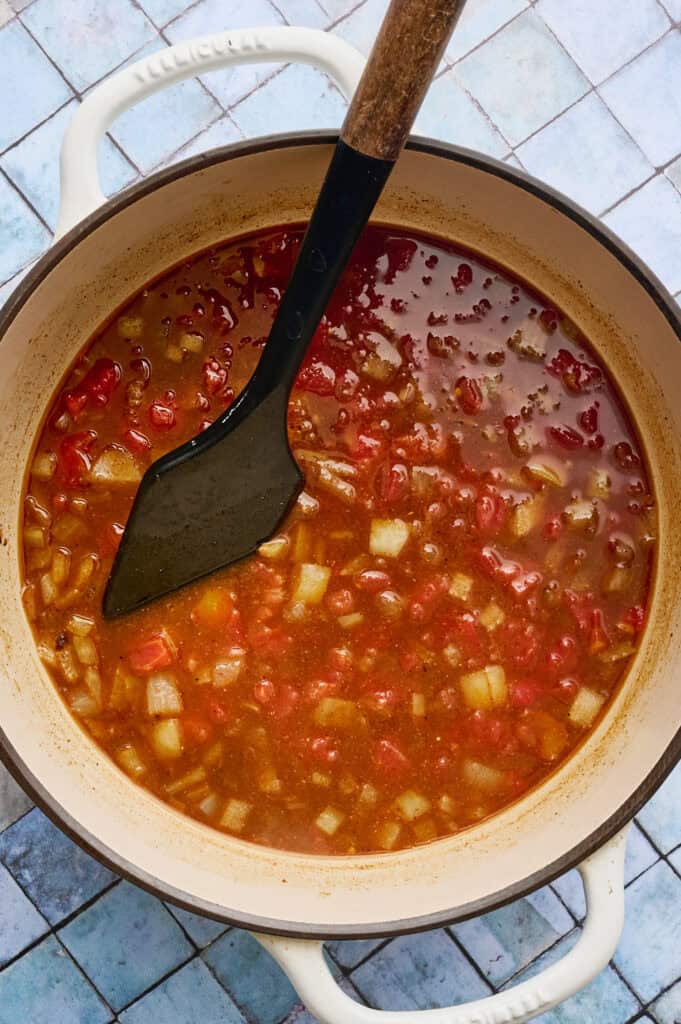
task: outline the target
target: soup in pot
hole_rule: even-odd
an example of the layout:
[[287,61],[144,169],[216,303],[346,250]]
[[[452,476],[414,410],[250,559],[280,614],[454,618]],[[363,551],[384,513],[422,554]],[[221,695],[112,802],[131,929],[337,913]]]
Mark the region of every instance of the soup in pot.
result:
[[218,829],[257,843],[319,855],[389,851],[433,840],[470,826],[519,798],[563,762],[598,721],[627,669],[644,626],[655,547],[655,502],[636,430],[605,366],[572,321],[509,273],[442,241],[375,225],[366,231],[317,331],[290,396],[289,444],[305,475],[305,488],[279,532],[248,559],[120,620],[103,621],[101,607],[106,580],[141,476],[152,461],[202,430],[233,401],[257,363],[303,236],[301,227],[270,230],[200,254],[142,290],[115,319],[97,332],[68,372],[37,439],[24,501],[25,604],[41,655],[70,710],[125,773],[176,808]]

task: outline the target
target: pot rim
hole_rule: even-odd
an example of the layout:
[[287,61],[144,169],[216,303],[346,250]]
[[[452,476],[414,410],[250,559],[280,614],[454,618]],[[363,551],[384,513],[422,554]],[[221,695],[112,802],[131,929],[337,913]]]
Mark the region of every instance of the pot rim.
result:
[[[404,919],[354,927],[287,922],[224,909],[217,904],[194,897],[163,882],[112,851],[67,812],[37,777],[30,771],[0,725],[0,761],[41,810],[78,845],[118,875],[178,907],[232,925],[254,931],[297,938],[354,939],[393,936],[427,930],[462,921],[500,908],[533,892],[579,864],[624,828],[664,781],[681,758],[681,725],[649,774],[632,794],[589,836],[542,869],[487,898],[467,903],[461,907]],[[0,341],[19,311],[58,262],[86,237],[119,212],[160,187],[211,165],[244,156],[284,148],[335,144],[339,135],[334,131],[312,131],[275,134],[210,150],[151,174],[105,202],[51,246],[19,284],[0,311]],[[460,163],[504,179],[570,218],[604,247],[628,270],[657,306],[681,342],[681,319],[672,296],[646,264],[598,219],[565,196],[525,172],[496,159],[459,146],[413,135],[406,145],[410,150]]]

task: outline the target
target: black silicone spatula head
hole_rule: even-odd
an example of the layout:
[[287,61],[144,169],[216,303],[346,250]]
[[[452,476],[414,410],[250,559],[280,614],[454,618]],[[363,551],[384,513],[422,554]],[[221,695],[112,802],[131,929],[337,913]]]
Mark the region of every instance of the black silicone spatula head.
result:
[[152,464],[143,478],[117,554],[104,597],[104,615],[111,618],[133,610],[188,583],[247,556],[275,531],[301,489],[302,476],[289,450],[286,427],[287,398],[299,366],[335,286],[370,215],[401,150],[465,0],[392,0],[344,125],[287,288],[256,371],[236,403],[202,435]]

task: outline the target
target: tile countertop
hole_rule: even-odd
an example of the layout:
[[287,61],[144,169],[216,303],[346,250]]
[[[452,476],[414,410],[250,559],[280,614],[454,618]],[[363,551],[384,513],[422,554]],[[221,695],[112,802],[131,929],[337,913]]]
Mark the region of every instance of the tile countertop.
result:
[[[681,290],[681,0],[470,0],[417,124],[419,132],[481,150],[520,166],[569,195],[600,217],[638,252],[679,299]],[[281,972],[248,934],[168,907],[95,863],[52,826],[0,768],[0,1024],[223,1024],[314,1024]],[[385,8],[384,0],[0,0],[0,302],[7,296],[50,241],[57,210],[57,147],[69,117],[88,90],[124,63],[171,42],[232,26],[285,23],[330,28],[367,53]],[[328,951],[343,987],[356,999],[389,1009],[423,1008],[480,997],[557,958],[575,941],[585,909],[579,878],[572,872],[539,892],[491,915],[447,929],[391,940],[330,943]],[[119,118],[100,151],[104,186],[112,194],[151,170],[193,153],[270,131],[339,126],[346,104],[325,76],[308,67],[263,65],[211,73],[161,93]],[[641,813],[628,841],[626,927],[613,963],[583,993],[541,1018],[546,1024],[622,1024],[632,1021],[681,1022],[681,767]]]

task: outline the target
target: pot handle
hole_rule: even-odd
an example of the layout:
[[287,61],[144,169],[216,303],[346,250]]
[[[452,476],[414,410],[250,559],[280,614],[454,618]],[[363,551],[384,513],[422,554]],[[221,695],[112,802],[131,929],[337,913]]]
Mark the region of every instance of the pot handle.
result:
[[74,115],[65,133],[60,154],[61,193],[59,216],[54,238],[59,238],[106,201],[99,184],[97,157],[99,143],[114,120],[127,109],[156,92],[189,77],[234,64],[291,61],[311,64],[326,72],[336,83],[347,99],[351,97],[363,72],[365,60],[361,53],[339,37],[317,29],[276,26],[228,31],[196,38],[161,50],[128,66],[102,83],[84,100]]
[[549,1010],[586,986],[610,961],[619,940],[624,918],[624,858],[628,826],[603,847],[585,860],[579,867],[586,895],[588,911],[580,939],[564,957],[537,975],[507,990],[460,1006],[416,1011],[381,1011],[357,1003],[339,988],[330,971],[323,954],[323,944],[313,940],[290,939],[259,934],[257,938],[285,971],[307,1008],[323,1024],[489,1024],[501,1022],[523,1022]]

